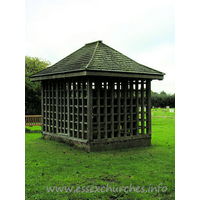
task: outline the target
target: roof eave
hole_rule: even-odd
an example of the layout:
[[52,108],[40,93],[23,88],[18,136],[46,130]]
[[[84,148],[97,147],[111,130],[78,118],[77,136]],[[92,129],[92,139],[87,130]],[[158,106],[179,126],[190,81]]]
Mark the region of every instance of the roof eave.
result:
[[119,72],[110,72],[93,70],[80,70],[78,71],[70,72],[54,74],[42,75],[40,76],[30,77],[31,82],[32,81],[38,81],[54,79],[62,78],[66,78],[84,76],[97,76],[114,77],[120,77],[131,78],[135,78],[140,79],[140,78],[156,80],[163,80],[165,74],[151,74],[141,73],[137,73],[123,72],[125,73]]

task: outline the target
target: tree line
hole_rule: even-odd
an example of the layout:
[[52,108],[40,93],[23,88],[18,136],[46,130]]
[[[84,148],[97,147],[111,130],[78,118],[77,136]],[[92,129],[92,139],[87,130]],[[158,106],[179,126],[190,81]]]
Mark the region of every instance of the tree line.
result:
[[[35,73],[50,66],[51,62],[43,60],[36,57],[25,56],[25,115],[37,115],[41,114],[41,82],[31,82],[30,80],[30,76]],[[175,94],[171,95],[172,94],[168,94],[163,91],[159,94],[155,92],[151,92],[151,98],[152,106],[157,107],[164,107],[169,106],[175,108]]]
[[155,107],[159,107],[163,108],[167,106],[170,106],[171,108],[175,108],[175,94],[167,94],[167,93],[163,91],[159,93],[155,92],[151,92],[151,105]]

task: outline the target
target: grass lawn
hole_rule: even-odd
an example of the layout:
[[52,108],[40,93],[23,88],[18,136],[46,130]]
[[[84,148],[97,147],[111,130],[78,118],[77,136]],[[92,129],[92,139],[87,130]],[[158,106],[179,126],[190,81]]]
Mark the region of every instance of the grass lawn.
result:
[[25,126],[25,133],[41,133],[41,126]]
[[[69,146],[63,143],[59,143],[54,141],[41,139],[41,133],[26,133],[25,138],[26,158],[25,163],[26,175],[25,173],[26,182],[25,195],[27,199],[56,199],[120,199],[175,199],[175,113],[171,113],[165,109],[152,109],[152,147],[146,147],[127,149],[90,153]],[[57,192],[55,187],[53,192],[47,191],[47,187],[53,190],[53,186],[59,187],[64,190]],[[73,187],[72,192],[65,192],[65,188]],[[119,193],[120,187],[127,187],[124,192],[123,188]],[[129,192],[130,184],[132,184],[132,191]],[[160,183],[161,188],[156,192]],[[96,191],[96,186],[101,188]],[[40,127],[34,128],[40,131]],[[135,192],[133,187],[135,187]]]

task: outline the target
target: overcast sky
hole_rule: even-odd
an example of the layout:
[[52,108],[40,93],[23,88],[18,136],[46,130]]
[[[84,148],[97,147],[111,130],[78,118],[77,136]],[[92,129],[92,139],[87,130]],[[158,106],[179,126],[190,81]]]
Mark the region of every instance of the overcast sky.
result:
[[152,91],[159,92],[164,91],[171,94],[175,93],[175,4],[174,0],[167,0],[163,1],[159,0],[130,0],[132,1],[124,0],[122,1],[114,0],[27,0],[25,2],[25,54],[29,56],[42,58],[49,61],[53,64],[90,42],[101,40],[106,44],[124,54],[134,60],[149,67],[153,68],[166,73],[163,81],[156,80],[152,81]]

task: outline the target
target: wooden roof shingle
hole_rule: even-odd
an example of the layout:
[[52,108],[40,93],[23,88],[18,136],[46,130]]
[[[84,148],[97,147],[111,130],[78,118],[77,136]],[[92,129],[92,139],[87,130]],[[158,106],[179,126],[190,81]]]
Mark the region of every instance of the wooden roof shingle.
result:
[[86,76],[88,75],[95,76],[93,75],[102,76],[129,77],[142,78],[158,79],[162,80],[165,74],[164,73],[148,67],[138,63],[126,56],[112,48],[108,46],[100,41],[89,43],[84,46],[68,56],[51,66],[34,74],[30,77],[32,81],[37,81],[46,79],[59,78],[69,77],[76,76]]

